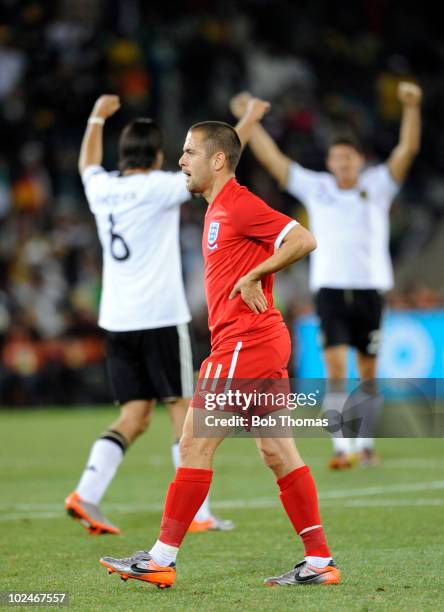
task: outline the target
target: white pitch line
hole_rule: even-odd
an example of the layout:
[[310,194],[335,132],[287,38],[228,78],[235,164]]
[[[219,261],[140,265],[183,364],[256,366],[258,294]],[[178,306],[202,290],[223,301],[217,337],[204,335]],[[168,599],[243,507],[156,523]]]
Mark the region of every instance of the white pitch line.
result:
[[0,515],[0,521],[7,521],[22,520],[24,521],[34,519],[48,519],[59,518],[64,515],[61,513],[51,512],[47,512],[33,513],[31,512],[26,514],[16,513],[12,513],[8,514]]
[[444,489],[444,480],[437,481],[413,483],[399,484],[376,486],[378,487],[368,487],[364,488],[319,492],[319,499],[325,499],[351,497],[370,496],[380,494],[398,492],[402,493],[407,492],[423,491],[428,490]]
[[[410,459],[383,459],[377,469],[395,469],[444,469],[444,462],[439,460],[414,458]],[[0,458],[0,468],[19,468],[35,467],[35,461],[27,459],[21,461],[14,458]],[[151,457],[146,460],[147,467],[167,467],[171,465],[170,459],[161,457]],[[243,465],[253,466],[262,464],[258,456],[243,457]],[[225,457],[219,461],[219,466],[229,466],[238,465],[238,458],[233,458]],[[325,461],[315,458],[305,457],[308,465],[312,467],[324,467]],[[45,461],[38,464],[43,467],[50,466],[49,462]]]
[[[444,480],[431,481],[412,483],[383,485],[372,487],[333,490],[329,491],[320,491],[318,495],[319,499],[334,499],[349,498],[374,495],[397,492],[401,493],[410,492],[444,489]],[[21,503],[15,504],[1,503],[0,510],[7,511],[59,510],[61,507],[61,503]],[[160,502],[153,504],[144,504],[140,502],[136,504],[124,504],[116,502],[106,504],[107,509],[111,511],[125,511],[129,508],[145,509],[152,511],[162,510],[164,504]],[[259,504],[268,503],[276,498],[264,498],[259,497],[245,500],[226,500],[213,502],[212,504],[221,508],[227,507],[232,508],[238,507],[239,502],[244,508],[248,504],[254,505]]]
[[415,498],[413,499],[401,498],[399,499],[364,500],[349,500],[344,502],[344,507],[361,507],[365,508],[378,507],[396,507],[399,506],[410,507],[439,506],[444,506],[444,499],[438,498]]
[[[352,501],[356,497],[362,497],[392,493],[403,493],[432,490],[439,490],[444,489],[444,480],[426,482],[386,485],[375,487],[369,487],[357,489],[348,489],[319,492],[319,498],[325,503],[330,504],[332,500],[350,499],[343,505],[367,507],[392,506],[396,505],[397,500],[372,500],[368,502],[358,500]],[[8,513],[0,516],[0,521],[36,518],[57,518],[64,515],[60,504],[45,504],[2,504],[3,511]],[[252,508],[271,508],[279,505],[277,498],[262,497],[243,500],[222,500],[212,502],[213,507],[221,509]],[[107,511],[126,513],[149,512],[160,512],[163,508],[163,503],[146,504],[140,503],[135,504],[107,503]],[[421,503],[414,499],[407,499],[398,505],[427,505],[428,500],[424,499]],[[444,498],[441,504],[439,499],[428,505],[444,505]]]
[[[341,502],[337,500],[330,499],[323,502],[323,507],[327,506],[331,507],[368,508],[413,507],[429,507],[444,506],[444,499],[436,498],[417,498],[413,499],[403,498],[398,499],[366,500],[348,500]],[[213,502],[212,506],[221,509],[268,509],[280,506],[276,498],[260,498],[248,500],[235,500],[228,502]],[[56,519],[65,518],[64,512],[60,511],[58,512],[40,512],[12,513],[0,515],[0,522],[5,521],[25,521],[39,519]],[[161,505],[148,504],[141,506],[135,505],[121,508],[118,512],[122,514],[129,514],[153,511],[162,511]]]
[[416,459],[407,459],[387,459],[382,461],[378,467],[388,468],[409,469],[444,469],[444,462],[439,460],[423,459],[416,458]]

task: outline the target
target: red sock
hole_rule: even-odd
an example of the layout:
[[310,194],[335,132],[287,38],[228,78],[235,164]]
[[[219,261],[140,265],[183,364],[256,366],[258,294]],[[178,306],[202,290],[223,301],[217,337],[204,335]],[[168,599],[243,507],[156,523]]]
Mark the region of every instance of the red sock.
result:
[[[303,541],[306,556],[331,557],[323,530],[319,513],[316,486],[308,466],[303,466],[294,470],[285,476],[277,480],[280,490],[280,498],[286,512],[296,531]],[[306,528],[317,527],[304,532]]]
[[210,486],[213,472],[210,470],[191,468],[186,468],[178,467],[174,481],[170,483],[167,493],[161,525],[159,539],[163,543],[179,547],[196,513],[202,504],[208,493]]

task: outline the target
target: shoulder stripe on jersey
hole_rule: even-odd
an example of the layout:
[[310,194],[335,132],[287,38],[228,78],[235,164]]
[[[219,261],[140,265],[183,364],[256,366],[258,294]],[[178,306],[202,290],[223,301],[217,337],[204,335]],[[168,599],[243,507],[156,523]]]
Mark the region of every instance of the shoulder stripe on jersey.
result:
[[177,329],[179,338],[179,354],[181,374],[182,397],[187,398],[191,398],[193,394],[193,364],[191,343],[188,325],[187,323],[177,325]]
[[283,228],[276,239],[275,244],[274,242],[275,249],[279,249],[281,245],[283,240],[290,230],[295,226],[299,224],[296,220],[292,220]]

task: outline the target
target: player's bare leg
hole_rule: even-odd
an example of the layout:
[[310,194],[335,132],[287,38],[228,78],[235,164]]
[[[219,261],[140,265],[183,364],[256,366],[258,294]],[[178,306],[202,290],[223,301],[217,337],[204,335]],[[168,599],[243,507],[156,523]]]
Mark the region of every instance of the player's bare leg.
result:
[[130,445],[142,434],[148,429],[151,419],[153,410],[156,404],[155,400],[135,400],[125,403],[121,408],[121,413],[118,419],[111,425],[110,429],[118,432],[125,437]]
[[359,406],[364,413],[363,417],[362,436],[355,440],[355,449],[359,458],[360,464],[364,466],[375,466],[379,464],[379,459],[375,453],[374,448],[374,441],[373,434],[379,414],[383,406],[383,398],[378,392],[376,377],[377,359],[376,355],[370,355],[359,352],[357,354],[357,364],[360,377],[362,383],[360,388],[361,398],[360,396]]
[[85,469],[77,487],[65,500],[65,507],[69,514],[78,521],[92,534],[99,534],[106,533],[117,534],[121,531],[103,516],[99,504],[111,482],[122,460],[126,449],[146,430],[149,425],[155,401],[136,400],[127,402],[122,406],[120,415],[93,445]]
[[324,534],[319,514],[316,487],[309,469],[304,463],[298,451],[294,440],[289,433],[289,438],[257,438],[256,442],[263,461],[274,472],[280,491],[280,498],[283,506],[296,532],[301,538],[305,551],[305,558],[292,569],[286,573],[266,579],[265,584],[269,586],[309,584],[338,584],[340,580],[340,573],[331,556]]
[[[200,437],[195,437],[194,432],[194,421],[196,409],[190,407],[187,412],[182,435],[180,442],[180,455],[181,467],[196,469],[212,469],[213,458],[216,450],[225,437],[225,430],[221,428],[220,437],[215,436],[210,438]],[[217,432],[217,427],[212,430]]]
[[[221,519],[212,513],[210,507],[209,496],[207,496],[190,525],[189,532],[198,533],[210,531],[229,531],[234,529],[234,523],[230,520]],[[174,467],[177,469],[180,465],[180,456],[179,443],[182,433],[186,416],[190,402],[190,398],[183,398],[167,404],[172,424],[175,441],[172,446],[172,455]]]
[[167,406],[171,422],[173,433],[175,440],[179,441],[182,434],[183,429],[188,409],[190,402],[190,398],[181,398],[167,403]]
[[[335,413],[339,416],[342,412],[345,403],[347,399],[347,395],[345,387],[347,356],[348,349],[347,345],[337,345],[328,347],[324,349],[324,358],[326,366],[328,379],[328,385],[323,404],[323,411],[328,412]],[[334,453],[328,464],[329,469],[347,469],[355,465],[356,459],[352,454],[351,438],[343,438],[342,430],[332,433],[332,438]]]
[[358,370],[361,381],[372,381],[376,379],[377,358],[373,355],[368,355],[363,353],[359,351],[357,354],[357,362]]
[[346,375],[346,370],[348,346],[346,345],[338,345],[336,346],[332,346],[325,348],[323,354],[326,366],[328,378],[329,380],[340,381],[345,379]]
[[272,470],[276,478],[281,478],[292,471],[305,465],[303,460],[300,455],[292,437],[286,438],[256,438],[256,444],[261,457],[266,466]]

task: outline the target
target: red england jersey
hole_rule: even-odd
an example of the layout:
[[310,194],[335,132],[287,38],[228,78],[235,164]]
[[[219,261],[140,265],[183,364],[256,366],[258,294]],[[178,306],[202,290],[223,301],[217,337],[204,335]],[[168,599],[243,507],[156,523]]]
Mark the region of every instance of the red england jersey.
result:
[[280,333],[283,323],[282,315],[274,306],[272,293],[273,287],[273,274],[262,278],[262,287],[269,306],[264,313],[256,314],[245,304],[239,292],[231,301],[227,298],[238,280],[273,254],[289,231],[297,222],[272,208],[232,178],[224,186],[206,212],[202,244],[205,267],[205,287],[209,313],[209,327],[211,334],[212,350],[229,338],[240,337],[251,338],[255,336],[268,337],[273,334],[274,328]]

